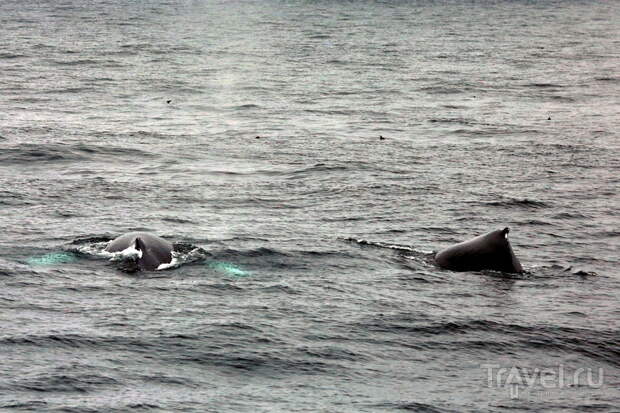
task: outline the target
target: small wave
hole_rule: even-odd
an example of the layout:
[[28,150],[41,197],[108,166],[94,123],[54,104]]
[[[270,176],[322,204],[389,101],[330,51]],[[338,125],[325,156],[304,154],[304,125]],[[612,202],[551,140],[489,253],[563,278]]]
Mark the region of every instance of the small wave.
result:
[[576,152],[586,152],[591,151],[594,147],[584,145],[580,145],[563,143],[544,143],[534,142],[529,145],[533,148],[539,148],[546,151],[552,150],[553,151],[559,150],[560,151],[565,151],[573,153]]
[[89,154],[94,158],[98,158],[101,156],[119,157],[117,156],[138,157],[143,158],[152,156],[147,152],[138,149],[114,146],[98,145],[93,145],[79,144],[74,146],[75,150],[80,151],[78,152]]
[[[131,138],[150,139],[148,140],[155,139],[168,140],[177,138],[177,136],[173,135],[156,132],[141,130],[137,131],[124,134],[119,137],[126,138]],[[115,133],[113,136],[117,136]]]
[[365,170],[369,169],[369,165],[365,162],[348,162],[345,164],[335,164],[317,163],[311,166],[301,168],[290,172],[290,175],[294,176],[297,175],[303,175],[315,173],[320,172],[320,173],[329,172],[338,172],[342,171],[355,170],[357,171],[361,169]]
[[0,155],[0,161],[11,163],[54,162],[76,162],[99,158],[103,156],[118,157],[118,156],[139,157],[149,157],[148,153],[140,150],[120,147],[101,146],[80,144],[75,145],[63,144],[21,144],[15,147],[9,148],[5,148]]
[[196,224],[196,221],[181,218],[177,217],[161,217],[162,221],[169,222],[177,224]]
[[345,109],[307,109],[303,112],[314,114],[325,115],[338,115],[349,116],[357,112],[354,112],[356,111]]
[[411,401],[413,402],[403,402],[383,403],[367,405],[363,405],[369,407],[373,410],[391,410],[397,410],[418,412],[431,413],[456,413],[460,411],[458,410],[448,409],[424,403]]
[[620,230],[610,229],[609,230],[603,231],[596,234],[592,234],[598,237],[606,238],[611,237],[620,237]]
[[[162,409],[162,406],[160,405],[149,403],[130,403],[126,405],[126,408],[132,411],[149,411],[158,410]],[[78,413],[77,410],[76,413]],[[186,384],[188,383],[183,383]]]
[[528,87],[541,88],[561,88],[564,87],[558,84],[549,83],[541,82],[536,82],[534,83],[527,84],[524,86]]
[[209,289],[217,290],[225,292],[228,294],[233,293],[242,292],[246,290],[244,288],[237,285],[232,284],[228,284],[216,283],[214,284],[209,284]]
[[[500,334],[511,339],[502,346],[504,351],[543,349],[541,350],[572,352],[611,364],[615,366],[620,366],[620,338],[615,330],[610,329],[605,331],[597,330],[595,335],[591,330],[580,328],[561,327],[542,325],[523,325],[480,319],[461,321],[425,324],[409,316],[405,317],[390,317],[378,318],[359,323],[357,327],[366,331],[380,332],[386,334],[405,334],[418,339],[421,346],[429,344],[436,349],[441,345],[448,349],[453,350],[455,346],[453,342],[457,336],[472,336],[477,337],[479,333]],[[448,335],[454,338],[450,341],[443,340],[439,341],[435,339],[430,343],[424,339],[443,335]],[[468,343],[461,340],[456,344],[460,347]],[[473,346],[479,346],[484,343],[477,343],[474,339]],[[499,343],[495,337],[492,343]],[[484,342],[491,343],[486,338]]]
[[65,161],[69,160],[76,161],[82,161],[86,159],[86,156],[81,156],[70,149],[59,145],[46,145],[24,144],[17,148],[5,148],[0,155],[0,161],[11,163],[51,162],[58,161]]
[[33,96],[29,97],[19,96],[17,97],[13,97],[9,99],[14,102],[20,104],[33,103],[37,104],[35,103],[51,102],[53,100],[49,98],[36,96],[36,97]]
[[587,318],[588,316],[588,314],[582,312],[576,311],[572,311],[568,312],[565,312],[561,314],[572,317]]
[[218,351],[208,352],[188,351],[173,357],[171,361],[175,363],[187,363],[239,370],[251,372],[260,371],[264,374],[279,374],[283,375],[296,374],[313,374],[326,373],[335,370],[345,370],[345,367],[341,366],[336,362],[332,362],[325,360],[309,360],[303,357],[295,358],[289,355],[278,356],[264,352],[255,351],[253,352],[234,352],[229,350],[225,355]]
[[428,122],[433,123],[453,123],[465,125],[470,125],[474,123],[470,120],[465,119],[461,118],[433,118],[428,120]]
[[332,37],[330,35],[322,34],[314,34],[307,37],[310,39],[328,39]]
[[264,292],[273,293],[278,293],[276,294],[282,293],[288,295],[297,295],[301,293],[300,291],[293,288],[287,285],[279,284],[275,285],[273,285],[261,288],[260,290]]
[[546,221],[533,219],[531,220],[527,220],[522,223],[528,225],[541,226],[552,226],[555,224]]
[[351,62],[347,60],[337,59],[330,59],[326,61],[327,64],[340,65],[347,65],[351,64]]
[[87,92],[93,91],[95,89],[92,87],[66,87],[68,88],[64,88],[48,89],[43,91],[42,93],[47,94],[81,94]]
[[24,390],[42,392],[82,393],[86,393],[95,389],[100,386],[107,386],[119,384],[118,381],[110,377],[97,374],[84,374],[72,375],[64,373],[53,374],[48,373],[32,378],[25,378],[21,379],[16,383],[10,386],[15,390]]
[[464,93],[465,89],[458,88],[454,87],[434,86],[430,87],[426,87],[419,89],[422,91],[426,92],[430,94],[437,94],[442,95],[457,94]]
[[33,202],[30,200],[23,194],[5,190],[0,190],[0,205],[8,205],[12,206],[25,205],[29,205]]
[[569,102],[574,102],[577,100],[574,98],[569,96],[553,95],[549,97],[551,98],[550,99],[558,101]]
[[528,209],[547,208],[550,206],[546,203],[541,201],[532,200],[526,198],[522,199],[513,198],[509,199],[498,201],[483,202],[484,205],[511,208],[515,207]]
[[70,66],[91,65],[100,65],[102,62],[96,60],[88,59],[82,59],[80,60],[61,60],[63,61],[57,60],[53,61],[53,64],[60,66]]
[[[167,386],[172,385],[176,385],[187,386],[191,388],[198,387],[198,383],[188,377],[184,377],[165,375],[146,375],[141,377],[141,379],[156,383],[160,383]],[[127,405],[131,408],[142,409],[158,409],[161,407],[156,405],[144,404],[138,404],[134,405]]]
[[338,91],[334,91],[333,90],[332,95],[337,96],[354,96],[359,95],[359,92],[357,91],[345,90],[342,90]]
[[7,260],[0,258],[0,276],[5,277],[11,277],[17,274],[24,274],[29,273],[33,274],[37,273],[28,265],[15,261],[11,260]]
[[244,105],[240,105],[232,107],[231,109],[236,110],[244,110],[254,109],[258,109],[262,108],[258,105],[256,104],[242,104]]
[[16,59],[20,58],[29,57],[27,56],[22,54],[6,52],[4,53],[0,53],[0,59]]
[[583,219],[590,218],[590,217],[579,212],[563,212],[555,214],[550,218],[557,219]]
[[596,81],[607,82],[620,82],[620,77],[611,77],[606,76],[602,77],[596,77],[595,79]]
[[[451,322],[437,323],[422,325],[416,324],[415,321],[409,318],[400,318],[398,317],[392,318],[387,317],[380,319],[373,320],[363,323],[364,327],[370,331],[389,333],[400,333],[405,332],[413,334],[417,336],[430,336],[450,334],[462,334],[471,331],[481,330],[485,331],[497,326],[498,323],[482,320],[474,320],[467,322]],[[521,326],[514,326],[510,325],[509,328],[516,329]]]
[[11,401],[4,404],[0,404],[0,408],[11,409],[17,411],[41,411],[48,406],[48,403],[44,401],[40,401],[36,401],[20,402]]
[[91,338],[75,335],[58,335],[52,334],[43,336],[35,335],[31,335],[19,337],[7,337],[0,339],[0,343],[4,346],[14,345],[29,346],[35,346],[41,348],[53,347],[76,348],[80,348],[96,346],[99,342],[96,338]]
[[342,360],[355,362],[368,361],[369,358],[360,353],[344,348],[332,346],[324,346],[320,347],[304,347],[297,350],[304,355],[321,359],[332,360]]

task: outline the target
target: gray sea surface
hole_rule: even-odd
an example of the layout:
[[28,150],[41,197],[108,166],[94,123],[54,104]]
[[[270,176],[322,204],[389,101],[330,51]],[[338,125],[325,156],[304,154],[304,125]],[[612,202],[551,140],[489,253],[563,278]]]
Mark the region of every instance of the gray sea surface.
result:
[[[421,1],[1,0],[0,5],[0,412],[414,412],[617,411],[620,401],[620,2],[599,0],[589,1]],[[526,273],[452,272],[434,266],[432,252],[482,233],[510,226],[510,242]],[[102,251],[108,241],[126,231],[151,231],[176,244],[173,269],[130,274]]]

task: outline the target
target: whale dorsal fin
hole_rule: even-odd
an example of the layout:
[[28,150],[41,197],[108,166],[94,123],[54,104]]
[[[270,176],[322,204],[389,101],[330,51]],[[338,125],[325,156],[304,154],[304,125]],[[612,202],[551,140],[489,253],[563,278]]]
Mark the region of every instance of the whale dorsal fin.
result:
[[502,229],[493,231],[476,237],[444,249],[435,255],[435,261],[440,267],[456,271],[469,271],[492,270],[507,272],[523,272],[523,269],[519,261],[514,254],[508,239],[509,227]]
[[134,241],[134,249],[138,251],[139,252],[138,257],[139,259],[143,259],[147,253],[147,247],[143,239],[139,237],[135,237],[137,238]]
[[144,242],[140,237],[136,237],[135,241],[134,242],[134,247],[135,249],[140,251],[145,252],[146,248],[146,246]]

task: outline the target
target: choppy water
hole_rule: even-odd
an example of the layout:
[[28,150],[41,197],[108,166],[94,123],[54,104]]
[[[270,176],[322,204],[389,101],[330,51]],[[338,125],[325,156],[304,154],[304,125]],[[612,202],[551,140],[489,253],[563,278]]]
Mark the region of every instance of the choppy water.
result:
[[[620,404],[619,252],[620,8],[612,1],[175,1],[3,1],[0,5],[0,356],[0,411],[72,412],[181,411],[351,411],[614,411]],[[527,274],[457,273],[437,269],[425,257],[428,252],[509,225],[513,247]],[[166,271],[128,275],[99,254],[106,240],[129,230],[150,230],[178,244],[179,266]]]

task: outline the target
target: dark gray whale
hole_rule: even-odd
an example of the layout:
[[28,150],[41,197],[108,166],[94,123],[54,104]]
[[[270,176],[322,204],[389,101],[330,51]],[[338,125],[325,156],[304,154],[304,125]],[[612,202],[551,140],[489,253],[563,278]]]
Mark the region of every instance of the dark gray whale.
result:
[[435,261],[440,267],[455,271],[468,271],[493,270],[511,273],[518,273],[523,272],[523,268],[514,253],[508,240],[509,227],[502,230],[496,230],[461,243],[452,246],[441,251],[435,255]]
[[122,235],[113,240],[104,250],[108,252],[119,252],[131,247],[133,247],[141,252],[141,256],[137,260],[138,269],[142,270],[151,271],[155,270],[162,264],[169,264],[172,260],[172,252],[173,248],[172,244],[160,237],[146,232],[131,232]]

